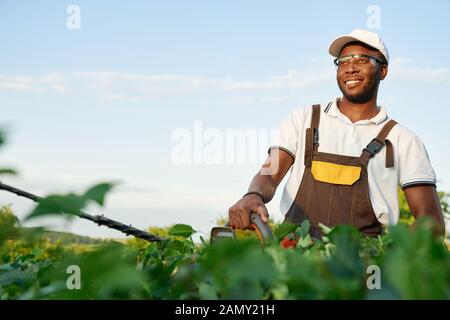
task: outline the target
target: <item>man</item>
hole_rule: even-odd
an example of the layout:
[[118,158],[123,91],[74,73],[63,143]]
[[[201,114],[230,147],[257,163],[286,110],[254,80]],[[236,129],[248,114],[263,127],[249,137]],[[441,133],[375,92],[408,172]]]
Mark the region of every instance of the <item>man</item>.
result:
[[[436,189],[436,178],[425,147],[418,136],[388,117],[385,107],[377,106],[377,95],[380,82],[386,78],[388,72],[389,56],[385,44],[376,33],[355,29],[352,33],[338,37],[330,45],[329,52],[335,59],[337,82],[343,96],[323,104],[295,109],[282,124],[277,143],[270,148],[268,158],[259,172],[254,176],[247,193],[229,209],[229,222],[232,228],[245,229],[250,226],[250,212],[257,212],[266,223],[269,215],[265,204],[273,198],[276,189],[286,174],[291,169],[281,200],[281,209],[286,221],[299,224],[307,218],[311,224],[311,236],[321,237],[320,224],[332,227],[338,224],[351,224],[367,235],[376,236],[382,233],[382,226],[397,223],[399,216],[397,189],[399,184],[403,190],[409,206],[415,217],[430,216],[436,221],[438,232],[444,233],[444,221]],[[277,168],[268,173],[266,168]]]

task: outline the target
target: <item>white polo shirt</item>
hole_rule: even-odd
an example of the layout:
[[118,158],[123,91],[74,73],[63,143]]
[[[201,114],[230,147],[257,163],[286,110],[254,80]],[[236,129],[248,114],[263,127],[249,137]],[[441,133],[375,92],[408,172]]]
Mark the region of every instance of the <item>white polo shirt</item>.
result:
[[[426,184],[435,185],[436,181],[435,173],[431,165],[429,157],[424,144],[418,136],[408,129],[397,123],[386,137],[392,144],[394,152],[394,167],[385,168],[386,147],[382,148],[374,157],[369,160],[368,171],[369,195],[375,213],[380,223],[385,224],[397,224],[399,217],[399,209],[397,189],[400,184],[402,189],[410,186]],[[346,116],[340,112],[336,102],[338,98],[321,105],[321,112],[319,128],[319,144],[318,151],[349,156],[360,156],[362,151],[372,139],[376,137],[389,118],[384,107],[380,106],[380,110],[376,116],[367,120],[361,120],[354,123]],[[285,150],[294,156],[295,160],[281,198],[280,209],[283,215],[287,213],[293,202],[299,187],[304,170],[305,130],[311,125],[312,106],[306,106],[294,110],[282,123],[278,137],[271,148],[277,147]]]

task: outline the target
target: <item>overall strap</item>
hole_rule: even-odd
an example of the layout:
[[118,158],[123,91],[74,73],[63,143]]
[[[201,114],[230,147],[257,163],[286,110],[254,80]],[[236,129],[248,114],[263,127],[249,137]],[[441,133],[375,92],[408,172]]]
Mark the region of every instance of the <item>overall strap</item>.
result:
[[311,126],[309,127],[314,128],[319,128],[320,118],[320,111],[321,107],[320,104],[316,104],[312,106],[312,111]]
[[319,140],[319,134],[318,130],[320,121],[320,106],[321,105],[317,104],[312,106],[312,114],[311,123],[310,127],[306,129],[305,153],[305,161],[304,159],[305,166],[311,166],[312,162],[312,158],[313,152],[318,150]]
[[371,141],[362,152],[360,157],[363,163],[367,165],[370,158],[374,157],[376,153],[380,151],[385,144],[386,146],[386,158],[385,167],[389,168],[394,166],[394,157],[392,143],[388,140],[386,138],[391,130],[397,123],[395,120],[391,119],[385,124],[379,133],[376,138]]

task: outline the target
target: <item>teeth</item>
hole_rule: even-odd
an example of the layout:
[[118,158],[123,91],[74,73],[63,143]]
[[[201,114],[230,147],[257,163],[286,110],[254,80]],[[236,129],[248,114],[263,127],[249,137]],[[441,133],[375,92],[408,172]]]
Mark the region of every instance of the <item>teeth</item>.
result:
[[360,80],[349,80],[351,81],[346,81],[345,84],[352,84],[357,83],[362,81]]

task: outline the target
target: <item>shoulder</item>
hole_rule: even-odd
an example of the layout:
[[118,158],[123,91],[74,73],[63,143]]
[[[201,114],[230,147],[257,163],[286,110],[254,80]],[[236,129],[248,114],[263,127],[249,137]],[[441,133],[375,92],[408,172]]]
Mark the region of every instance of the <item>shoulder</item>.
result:
[[422,158],[424,160],[429,158],[428,152],[426,147],[422,139],[415,132],[401,124],[398,124],[392,128],[391,132],[387,138],[393,143],[400,161],[404,163],[409,162],[413,162],[420,163]]
[[[388,136],[390,138],[399,144],[402,144],[409,143],[412,141],[416,141],[421,142],[421,140],[419,136],[413,131],[405,126],[399,123],[397,123],[392,129]],[[390,118],[387,119],[390,120]]]
[[427,185],[436,185],[436,176],[426,147],[421,138],[413,131],[398,123],[392,130],[395,137],[393,137],[391,142],[396,143],[394,152],[396,152],[397,156],[399,183],[402,189],[403,189],[409,186],[426,184]]
[[299,106],[292,110],[288,117],[293,121],[300,127],[304,126],[308,126],[309,128],[309,124],[311,120],[312,115],[313,105],[320,105],[321,116],[323,115],[322,114],[326,112],[328,107],[330,106],[333,100],[329,100],[321,103],[314,103],[312,104]]

